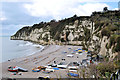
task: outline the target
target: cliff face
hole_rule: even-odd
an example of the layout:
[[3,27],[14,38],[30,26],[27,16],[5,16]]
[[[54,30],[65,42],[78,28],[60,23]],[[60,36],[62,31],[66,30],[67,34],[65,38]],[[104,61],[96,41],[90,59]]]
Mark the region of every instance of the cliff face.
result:
[[20,40],[27,40],[39,43],[40,44],[64,44],[79,45],[83,46],[84,49],[88,49],[94,52],[94,53],[98,53],[104,55],[104,56],[108,56],[112,58],[114,54],[115,53],[120,51],[119,43],[120,41],[120,11],[108,11],[104,12],[93,12],[91,16],[83,16],[77,17],[75,14],[73,17],[58,21],[52,20],[50,22],[46,23],[47,22],[42,22],[38,24],[34,24],[33,26],[29,27],[30,26],[24,27],[18,31],[17,31],[15,35],[11,36],[11,39]]

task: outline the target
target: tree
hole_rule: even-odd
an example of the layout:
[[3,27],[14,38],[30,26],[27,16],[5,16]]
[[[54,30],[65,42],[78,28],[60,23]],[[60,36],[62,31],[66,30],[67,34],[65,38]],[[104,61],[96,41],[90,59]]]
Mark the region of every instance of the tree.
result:
[[103,11],[108,11],[108,9],[109,8],[105,7],[104,6]]
[[73,17],[77,17],[76,13]]
[[117,52],[120,52],[120,37],[118,37],[117,40],[117,44],[115,48],[116,53]]
[[54,19],[49,22],[56,22],[56,20]]

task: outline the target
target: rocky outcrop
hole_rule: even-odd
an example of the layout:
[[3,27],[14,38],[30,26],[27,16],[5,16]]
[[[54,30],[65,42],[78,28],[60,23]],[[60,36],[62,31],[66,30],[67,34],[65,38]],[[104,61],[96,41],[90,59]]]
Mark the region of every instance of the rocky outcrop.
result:
[[[119,33],[120,29],[118,27],[120,26],[119,22],[120,16],[120,11],[108,11],[104,12],[93,12],[91,16],[83,16],[77,17],[75,14],[73,17],[65,19],[59,21],[51,20],[52,21],[45,23],[47,22],[42,22],[38,24],[34,24],[34,25],[30,27],[31,26],[24,27],[16,32],[16,34],[12,36],[11,37],[12,40],[17,40],[15,39],[22,40],[26,40],[36,42],[40,44],[58,44],[62,45],[66,44],[71,45],[79,45],[83,46],[83,49],[90,50],[94,52],[94,53],[98,53],[105,56],[109,54],[109,55],[118,52],[116,51],[112,52],[113,49],[117,50],[115,49],[118,44],[116,40],[115,43],[117,45],[111,44],[110,40],[112,35],[118,36],[117,37],[116,39],[120,37],[118,31]],[[111,48],[111,46],[115,47],[113,48]]]

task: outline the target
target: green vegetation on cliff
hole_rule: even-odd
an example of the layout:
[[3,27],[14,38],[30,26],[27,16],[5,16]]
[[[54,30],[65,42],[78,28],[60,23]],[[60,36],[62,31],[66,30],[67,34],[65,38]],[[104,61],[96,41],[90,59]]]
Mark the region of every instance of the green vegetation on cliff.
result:
[[[81,45],[83,46],[83,49],[88,49],[94,51],[92,52],[100,53],[98,52],[102,49],[100,48],[105,45],[105,46],[107,50],[106,54],[111,49],[112,49],[112,53],[119,52],[120,52],[120,16],[120,11],[113,11],[107,10],[109,11],[97,12],[93,12],[91,16],[80,16],[74,15],[73,17],[62,19],[64,20],[55,21],[57,20],[52,20],[49,22],[41,22],[38,24],[34,24],[34,25],[30,27],[30,26],[23,27],[23,28],[17,31],[15,35],[11,36],[11,39],[17,39],[28,40],[36,42],[43,44],[63,44]],[[103,39],[106,35],[107,39],[102,42]],[[104,45],[102,45],[103,43]]]

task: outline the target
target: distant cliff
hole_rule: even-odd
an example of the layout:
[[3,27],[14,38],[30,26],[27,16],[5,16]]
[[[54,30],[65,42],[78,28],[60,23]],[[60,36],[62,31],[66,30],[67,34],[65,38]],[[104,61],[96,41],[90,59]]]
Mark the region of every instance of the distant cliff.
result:
[[41,44],[57,44],[62,45],[66,44],[71,45],[79,45],[83,46],[84,49],[88,49],[94,52],[94,53],[98,53],[107,57],[114,58],[117,54],[118,56],[118,52],[120,52],[120,11],[104,11],[102,12],[93,12],[91,16],[83,16],[77,17],[79,16],[75,15],[72,17],[58,21],[52,20],[49,22],[40,22],[39,24],[35,24],[32,26],[28,26],[24,27],[16,32],[17,33],[10,37],[13,40],[23,40],[32,41]]

